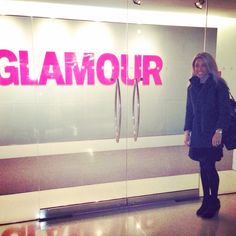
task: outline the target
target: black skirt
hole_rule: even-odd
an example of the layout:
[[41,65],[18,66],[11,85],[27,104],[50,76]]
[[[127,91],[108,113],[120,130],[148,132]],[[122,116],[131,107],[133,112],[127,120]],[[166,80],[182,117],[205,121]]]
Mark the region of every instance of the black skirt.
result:
[[221,147],[203,148],[196,148],[190,147],[189,150],[189,156],[192,160],[202,162],[200,161],[205,161],[206,159],[210,159],[216,161],[220,161],[223,156],[223,148]]

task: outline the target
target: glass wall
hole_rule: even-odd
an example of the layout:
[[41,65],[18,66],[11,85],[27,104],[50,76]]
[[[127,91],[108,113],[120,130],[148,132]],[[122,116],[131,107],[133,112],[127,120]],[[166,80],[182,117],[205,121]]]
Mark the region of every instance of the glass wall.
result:
[[39,196],[38,192],[40,188],[39,181],[40,172],[38,168],[38,155],[37,118],[39,111],[37,107],[37,95],[35,86],[22,86],[30,81],[28,74],[32,72],[33,63],[32,26],[31,17],[17,16],[8,16],[0,15],[0,28],[3,33],[0,42],[0,78],[1,82],[0,91],[0,177],[0,224],[38,218],[39,206]]
[[[83,212],[90,209],[125,206],[136,203],[164,199],[179,199],[196,197],[199,193],[198,165],[187,157],[188,150],[183,144],[183,131],[187,85],[192,72],[191,63],[196,53],[206,50],[216,56],[221,71],[232,89],[234,86],[234,78],[233,53],[226,42],[233,42],[233,24],[219,26],[209,25],[211,9],[204,6],[202,10],[195,8],[192,2],[183,2],[177,7],[165,1],[145,1],[138,5],[128,0],[102,2],[80,1],[75,5],[70,2],[64,4],[51,5],[42,1],[36,5],[21,4],[21,8],[44,9],[39,13],[33,11],[29,17],[24,11],[16,13],[11,12],[0,16],[0,26],[4,33],[0,40],[0,72],[1,78],[0,108],[1,112],[0,121],[0,207],[7,215],[0,213],[0,223],[28,220]],[[219,166],[223,174],[234,174],[233,153],[228,151],[227,156]]]

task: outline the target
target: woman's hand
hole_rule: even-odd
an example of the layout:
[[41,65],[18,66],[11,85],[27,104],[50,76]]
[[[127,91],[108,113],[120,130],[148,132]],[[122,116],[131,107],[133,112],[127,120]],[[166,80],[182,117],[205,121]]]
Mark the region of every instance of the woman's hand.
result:
[[191,140],[190,133],[189,131],[185,131],[184,134],[184,144],[189,147],[190,145],[190,140],[191,142],[190,138]]
[[219,146],[221,144],[222,138],[222,130],[221,129],[217,129],[215,133],[212,138],[212,145],[215,147]]

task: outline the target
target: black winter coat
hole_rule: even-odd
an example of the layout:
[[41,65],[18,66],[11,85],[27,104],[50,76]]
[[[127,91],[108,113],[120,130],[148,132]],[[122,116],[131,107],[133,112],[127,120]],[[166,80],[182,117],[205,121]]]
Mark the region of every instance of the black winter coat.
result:
[[217,128],[218,129],[223,129],[223,133],[228,127],[230,118],[230,112],[229,91],[227,86],[223,79],[219,79],[217,83],[211,75],[204,84],[200,84],[200,79],[194,75],[190,80],[190,84],[188,88],[187,95],[187,100],[185,121],[184,130],[188,130],[191,131],[191,140],[190,147],[198,148],[207,147],[212,147],[212,138]]

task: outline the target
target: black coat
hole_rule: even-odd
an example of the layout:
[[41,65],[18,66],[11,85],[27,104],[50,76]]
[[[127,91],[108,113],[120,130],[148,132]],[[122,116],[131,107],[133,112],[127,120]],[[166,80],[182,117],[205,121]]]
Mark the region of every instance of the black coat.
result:
[[223,129],[223,133],[228,127],[230,118],[230,112],[229,91],[227,86],[224,80],[220,79],[216,83],[211,75],[204,84],[200,84],[200,79],[194,75],[190,80],[190,84],[188,88],[187,95],[187,100],[185,122],[184,130],[188,130],[191,131],[191,142],[190,146],[197,148],[208,147],[212,147],[212,138],[217,128]]

